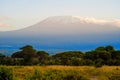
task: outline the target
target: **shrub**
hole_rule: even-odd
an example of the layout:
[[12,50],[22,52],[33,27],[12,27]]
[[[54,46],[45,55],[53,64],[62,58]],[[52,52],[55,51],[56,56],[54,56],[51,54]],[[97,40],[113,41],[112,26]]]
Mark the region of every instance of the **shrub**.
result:
[[13,80],[13,70],[10,68],[8,68],[4,66],[5,67],[0,67],[0,80]]
[[109,77],[109,80],[120,80],[120,75],[113,75]]
[[94,67],[99,68],[103,66],[101,63],[98,63],[94,65],[96,66]]
[[62,79],[65,80],[90,80],[88,78],[78,73],[79,74],[73,73],[74,74],[71,73],[69,74],[68,74]]

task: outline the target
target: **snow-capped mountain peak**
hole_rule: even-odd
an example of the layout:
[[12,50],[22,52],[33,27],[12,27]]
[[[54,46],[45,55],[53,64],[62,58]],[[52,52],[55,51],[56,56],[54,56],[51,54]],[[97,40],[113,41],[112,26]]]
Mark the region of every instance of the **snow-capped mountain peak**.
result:
[[49,17],[43,21],[41,22],[46,23],[53,23],[51,24],[55,23],[66,24],[70,23],[68,24],[73,23],[77,23],[81,22],[80,18],[73,16],[51,16],[53,17]]
[[[37,28],[38,28],[42,26],[46,27],[47,28],[49,26],[58,26],[56,27],[61,26],[59,27],[65,26],[66,28],[67,24],[69,26],[73,25],[75,27],[77,25],[80,27],[84,27],[86,25],[88,25],[90,28],[91,24],[93,26],[94,25],[103,26],[107,26],[105,28],[108,26],[116,27],[120,28],[120,20],[110,20],[112,21],[108,20],[104,20],[92,18],[87,17],[73,16],[51,16],[53,17],[49,17],[45,19],[42,21],[41,21],[38,23],[34,25],[31,26],[37,26]],[[11,28],[11,30],[15,30],[24,29],[24,28],[19,28],[15,29],[17,28],[12,29],[13,28],[9,27],[9,31]],[[4,30],[5,31],[6,30],[7,31],[6,27],[3,28],[2,26],[0,29],[0,31]],[[25,30],[27,28],[29,27],[25,27]],[[82,24],[83,26],[81,26]],[[31,28],[30,26],[29,28]]]
[[110,25],[108,24],[112,25],[110,24],[114,25],[119,26],[118,23],[119,22],[120,24],[120,21],[115,22],[117,21],[111,21],[103,20],[92,18],[87,17],[73,16],[51,16],[53,17],[49,17],[42,21],[42,23],[49,24],[49,23],[52,24],[59,24],[57,23],[62,24],[76,24],[80,23],[81,25],[81,23],[88,24],[94,24],[105,25],[107,24]]

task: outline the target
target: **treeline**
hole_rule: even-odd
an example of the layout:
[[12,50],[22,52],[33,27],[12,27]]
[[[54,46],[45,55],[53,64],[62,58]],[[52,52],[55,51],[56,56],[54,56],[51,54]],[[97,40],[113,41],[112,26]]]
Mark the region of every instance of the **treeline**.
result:
[[115,50],[113,46],[102,46],[95,49],[87,52],[75,51],[71,51],[58,53],[53,55],[48,55],[50,54],[44,51],[38,51],[34,49],[31,45],[27,45],[21,48],[20,49],[20,50],[12,54],[11,57],[6,57],[5,55],[1,54],[0,55],[0,64],[3,65],[64,65],[77,66],[81,66],[86,65],[99,67],[103,65],[115,66],[119,66],[120,64],[120,50]]

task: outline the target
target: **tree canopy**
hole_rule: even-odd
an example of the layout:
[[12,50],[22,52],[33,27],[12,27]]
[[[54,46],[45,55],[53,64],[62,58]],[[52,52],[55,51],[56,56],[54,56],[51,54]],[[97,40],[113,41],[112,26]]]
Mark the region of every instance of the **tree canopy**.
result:
[[115,50],[113,46],[110,45],[106,46],[101,46],[96,48],[96,49],[89,51],[85,52],[77,51],[70,51],[62,52],[51,55],[48,55],[50,54],[44,51],[38,51],[34,49],[31,45],[27,45],[25,46],[24,46],[18,51],[12,54],[11,57],[6,57],[5,55],[1,54],[0,55],[1,60],[0,61],[1,64],[14,65],[37,65],[35,64],[40,65],[70,65],[74,66],[85,65],[91,65],[95,66],[108,65],[120,65],[120,50]]

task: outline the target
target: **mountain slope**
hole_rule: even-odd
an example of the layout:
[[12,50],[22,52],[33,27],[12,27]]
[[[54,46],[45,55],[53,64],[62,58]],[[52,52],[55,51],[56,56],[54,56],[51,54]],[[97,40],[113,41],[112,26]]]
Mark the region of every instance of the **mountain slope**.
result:
[[36,35],[42,34],[47,35],[53,35],[55,34],[60,35],[64,34],[63,35],[69,34],[67,35],[76,34],[85,34],[100,33],[98,34],[102,33],[106,33],[115,32],[119,31],[120,28],[114,25],[105,24],[105,22],[92,20],[80,18],[75,16],[57,16],[53,17],[50,17],[36,24],[21,30],[14,31],[12,32],[7,32],[10,33],[13,35],[15,34],[13,33],[20,34],[23,36],[25,36],[21,34],[26,34],[30,35],[30,34],[35,36]]
[[0,46],[6,45],[13,46],[18,46],[18,47],[23,45],[30,44],[31,44],[38,48],[49,49],[73,49],[71,50],[78,49],[85,50],[89,49],[94,48],[101,45],[113,45],[116,47],[118,47],[118,43],[120,39],[119,40],[120,33],[120,29],[118,26],[114,25],[107,24],[110,22],[107,22],[99,20],[84,18],[73,16],[56,16],[54,17],[50,17],[36,24],[31,26],[24,29],[14,31],[4,32],[0,32],[0,37],[1,41],[0,42]]

